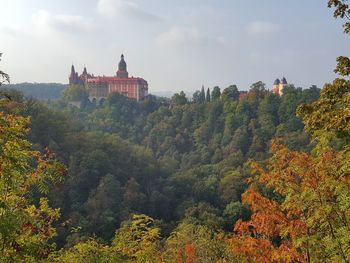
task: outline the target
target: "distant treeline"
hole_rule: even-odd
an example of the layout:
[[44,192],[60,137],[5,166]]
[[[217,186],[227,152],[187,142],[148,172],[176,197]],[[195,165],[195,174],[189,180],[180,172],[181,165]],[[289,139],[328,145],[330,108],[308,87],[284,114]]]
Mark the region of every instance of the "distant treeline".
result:
[[17,84],[11,84],[5,85],[2,87],[9,89],[13,89],[17,90],[21,92],[27,97],[31,97],[35,98],[39,100],[56,100],[60,99],[63,91],[67,86],[68,85],[56,83],[19,83]]

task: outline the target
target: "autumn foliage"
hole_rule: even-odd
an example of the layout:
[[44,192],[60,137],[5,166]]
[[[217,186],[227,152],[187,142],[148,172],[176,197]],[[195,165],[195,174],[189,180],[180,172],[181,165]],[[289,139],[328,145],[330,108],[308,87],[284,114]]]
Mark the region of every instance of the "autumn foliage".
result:
[[[249,221],[239,220],[236,224],[234,230],[236,234],[229,242],[233,251],[236,255],[254,262],[350,262],[350,256],[350,157],[349,132],[350,105],[348,100],[350,93],[350,82],[338,79],[332,84],[326,85],[319,100],[314,103],[300,107],[299,114],[303,117],[306,129],[312,134],[317,145],[311,154],[289,150],[277,141],[272,142],[272,156],[264,168],[255,163],[251,166],[255,176],[250,182],[250,188],[242,195],[242,201],[251,207],[252,215]],[[336,112],[342,112],[337,116]]]

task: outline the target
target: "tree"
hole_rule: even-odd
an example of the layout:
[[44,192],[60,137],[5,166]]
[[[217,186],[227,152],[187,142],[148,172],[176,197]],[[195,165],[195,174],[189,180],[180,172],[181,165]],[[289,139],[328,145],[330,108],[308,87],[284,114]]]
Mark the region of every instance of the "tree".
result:
[[183,105],[187,103],[188,101],[188,100],[185,93],[184,92],[184,91],[179,92],[181,93],[176,93],[172,96],[171,101],[172,104],[177,105]]
[[89,232],[101,237],[105,240],[109,240],[112,238],[114,230],[115,230],[121,221],[118,217],[118,213],[121,207],[121,199],[122,201],[120,183],[116,180],[114,175],[108,174],[101,178],[98,186],[95,191],[91,193],[89,198],[84,205],[84,209],[89,223],[88,226]]
[[215,86],[212,91],[211,95],[211,99],[214,100],[219,99],[221,95],[221,92],[219,87],[217,86]]
[[[313,151],[313,155],[302,152],[292,151],[277,143],[272,146],[273,154],[265,168],[255,164],[251,166],[257,175],[251,182],[251,186],[242,197],[242,201],[250,206],[253,214],[249,222],[239,220],[235,226],[236,236],[231,240],[232,248],[235,254],[247,257],[251,260],[269,262],[281,261],[286,262],[350,262],[350,230],[349,226],[350,214],[350,207],[348,198],[350,194],[349,168],[350,150],[350,121],[350,105],[347,100],[350,94],[350,82],[342,79],[337,79],[332,84],[327,84],[322,91],[320,99],[308,105],[301,106],[298,111],[303,117],[305,128],[318,142]],[[275,193],[273,199],[260,190],[259,184],[264,189]]]
[[350,185],[344,169],[348,164],[349,154],[332,152],[330,151],[315,157],[302,152],[292,152],[283,146],[277,144],[273,146],[274,156],[269,160],[268,171],[254,164],[254,168],[257,173],[256,181],[272,190],[278,195],[274,200],[263,195],[253,183],[242,197],[242,201],[251,207],[253,214],[250,221],[246,222],[240,220],[236,223],[235,230],[237,234],[231,241],[234,253],[245,256],[249,259],[259,262],[296,262],[323,262],[327,261],[336,262],[349,262],[350,236],[350,231],[348,227],[348,221],[350,217],[350,208],[347,199],[350,193]]
[[200,100],[200,92],[201,91],[197,90],[193,93],[192,101],[195,103],[198,103]]
[[[328,7],[331,8],[335,8],[334,12],[333,14],[335,18],[345,19],[350,20],[350,9],[348,4],[348,0],[328,0]],[[345,34],[346,33],[350,33],[350,22],[345,22],[343,25]]]
[[337,73],[343,76],[349,76],[350,74],[350,59],[347,57],[341,56],[337,58],[337,65],[335,71],[335,73]]
[[234,100],[238,100],[239,98],[239,93],[238,89],[236,85],[232,85],[227,88],[223,90],[222,94],[222,98]]
[[[328,6],[329,8],[333,8],[335,9],[333,15],[336,18],[350,20],[350,8],[348,2],[348,0],[328,0]],[[338,62],[335,72],[338,73],[343,76],[347,76],[350,75],[350,59],[346,57],[342,56],[341,56],[337,58],[337,62]],[[350,22],[346,22],[343,24],[344,30],[345,34],[350,34]]]
[[153,219],[145,215],[133,215],[131,221],[127,221],[122,224],[121,228],[116,231],[115,237],[113,241],[113,246],[116,251],[123,255],[125,255],[131,259],[135,260],[137,262],[154,262],[159,252],[160,228],[155,227]]
[[248,150],[249,146],[249,135],[247,129],[247,127],[243,125],[236,130],[232,138],[231,144],[236,151],[240,150],[241,151],[245,154]]
[[57,233],[52,225],[59,216],[59,209],[53,209],[49,207],[47,198],[40,198],[39,204],[35,205],[30,197],[33,189],[36,189],[43,194],[48,193],[50,184],[61,182],[62,176],[65,172],[64,166],[57,162],[49,152],[43,155],[38,152],[31,149],[32,145],[24,138],[28,131],[29,118],[26,118],[0,112],[0,205],[0,241],[1,245],[0,254],[0,258],[6,262],[33,262],[47,257],[52,249],[52,246],[47,242]]
[[253,93],[260,97],[263,97],[267,92],[266,88],[266,84],[261,81],[259,81],[257,82],[252,84],[250,87],[249,93]]
[[200,103],[204,103],[205,101],[205,92],[204,87],[203,85],[199,96],[199,101]]
[[115,252],[111,247],[104,245],[100,243],[94,239],[88,239],[90,240],[80,242],[72,247],[64,250],[62,250],[55,254],[51,255],[48,262],[53,262],[62,263],[66,262],[75,263],[88,263],[92,262],[107,263],[125,263],[130,262],[124,257],[118,253]]
[[245,206],[244,207],[240,201],[232,201],[226,206],[224,211],[223,214],[223,215],[226,220],[227,230],[232,230],[232,222],[236,223],[238,220],[244,218],[244,219],[248,219],[250,215],[249,212],[249,211]]
[[69,85],[63,92],[63,96],[64,100],[69,101],[86,101],[88,98],[88,92],[84,86],[82,85]]
[[[299,107],[297,111],[298,115],[302,117],[304,122],[306,131],[312,134],[315,138],[322,139],[321,136],[327,139],[337,138],[343,140],[345,145],[350,142],[350,105],[349,101],[350,91],[350,81],[343,79],[335,79],[332,84],[326,84],[321,92],[320,99],[310,104],[304,104]],[[323,143],[322,146],[326,146]]]
[[161,256],[162,260],[161,262],[168,263],[178,262],[179,263],[201,263],[224,262],[237,262],[233,256],[229,252],[228,246],[224,242],[222,233],[217,233],[212,229],[202,225],[187,223],[180,223],[177,227],[170,235],[170,236],[166,241],[164,251]]
[[[320,99],[310,104],[300,106],[297,112],[303,119],[306,129],[317,142],[312,155],[301,152],[294,152],[279,144],[272,145],[274,154],[265,169],[254,163],[253,168],[257,174],[255,181],[242,197],[242,201],[250,205],[253,213],[250,221],[246,222],[239,220],[235,226],[236,236],[231,239],[232,248],[235,254],[246,257],[250,260],[261,262],[350,262],[350,230],[349,226],[350,212],[349,198],[350,194],[349,168],[350,150],[350,105],[349,101],[350,91],[350,82],[344,79],[337,79],[331,84],[326,84],[321,93]],[[346,0],[328,0],[328,6],[336,8],[333,16],[343,18],[349,18],[349,7]],[[342,56],[338,61],[337,72],[345,76],[349,74],[350,61]],[[275,193],[275,199],[269,198],[258,189],[259,184]],[[350,33],[350,23],[344,23],[345,33]]]
[[127,182],[124,187],[123,199],[123,203],[135,211],[141,211],[144,207],[146,203],[146,197],[140,190],[140,186],[138,182],[133,178],[130,178]]
[[206,102],[210,102],[211,101],[210,92],[209,88],[207,89],[206,98]]

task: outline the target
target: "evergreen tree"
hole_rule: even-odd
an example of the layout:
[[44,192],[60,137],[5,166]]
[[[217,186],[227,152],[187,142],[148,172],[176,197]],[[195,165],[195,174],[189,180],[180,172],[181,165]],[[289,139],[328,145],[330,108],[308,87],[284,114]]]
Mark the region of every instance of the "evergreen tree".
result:
[[209,102],[211,101],[210,92],[209,87],[207,90],[206,97],[206,101]]
[[205,93],[204,86],[202,86],[202,87],[199,98],[199,102],[201,103],[205,102]]

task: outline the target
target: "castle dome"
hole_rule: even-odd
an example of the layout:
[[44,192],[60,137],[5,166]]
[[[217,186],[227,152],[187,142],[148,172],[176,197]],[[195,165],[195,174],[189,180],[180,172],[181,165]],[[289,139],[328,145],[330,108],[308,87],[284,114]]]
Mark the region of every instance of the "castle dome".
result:
[[279,79],[278,78],[274,81],[274,85],[279,85],[281,83]]
[[282,84],[284,85],[288,84],[286,79],[284,76],[281,81]]
[[122,53],[121,58],[121,59],[118,65],[117,77],[122,78],[128,78],[127,65],[124,59],[124,55]]
[[118,65],[118,70],[121,71],[127,71],[127,65],[124,59],[124,55],[122,53],[121,58],[121,59]]

